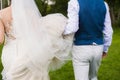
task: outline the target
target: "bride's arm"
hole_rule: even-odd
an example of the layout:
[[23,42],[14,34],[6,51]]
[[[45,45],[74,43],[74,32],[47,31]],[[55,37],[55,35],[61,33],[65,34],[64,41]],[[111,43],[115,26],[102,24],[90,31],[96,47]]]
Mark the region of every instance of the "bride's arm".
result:
[[[1,45],[4,41],[5,36],[4,38],[5,31],[5,28],[4,23],[6,19],[7,18],[9,19],[9,15],[10,13],[11,7],[9,7],[2,9],[0,12],[0,43]],[[4,14],[8,15],[8,17],[7,16],[6,18]]]
[[0,43],[1,45],[4,41],[4,27],[3,22],[1,18],[1,13],[0,15]]

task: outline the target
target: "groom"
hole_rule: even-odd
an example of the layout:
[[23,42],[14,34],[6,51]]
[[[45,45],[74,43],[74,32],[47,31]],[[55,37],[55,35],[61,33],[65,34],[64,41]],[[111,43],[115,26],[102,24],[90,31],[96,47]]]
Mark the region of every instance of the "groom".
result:
[[101,58],[106,56],[108,51],[108,49],[111,44],[112,39],[112,35],[113,31],[111,25],[111,21],[109,12],[109,8],[106,2],[103,1],[105,0],[70,0],[68,4],[68,24],[65,29],[64,35],[68,35],[72,33],[75,33],[74,39],[73,54],[72,52],[73,58],[73,64],[75,76],[75,80],[97,80],[97,72],[100,65]]

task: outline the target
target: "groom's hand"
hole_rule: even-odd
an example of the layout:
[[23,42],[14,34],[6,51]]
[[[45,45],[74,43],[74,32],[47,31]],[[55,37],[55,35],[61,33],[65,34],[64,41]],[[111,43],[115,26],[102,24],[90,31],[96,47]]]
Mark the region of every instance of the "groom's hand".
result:
[[102,58],[104,58],[108,55],[106,54],[108,53],[104,52],[103,51]]

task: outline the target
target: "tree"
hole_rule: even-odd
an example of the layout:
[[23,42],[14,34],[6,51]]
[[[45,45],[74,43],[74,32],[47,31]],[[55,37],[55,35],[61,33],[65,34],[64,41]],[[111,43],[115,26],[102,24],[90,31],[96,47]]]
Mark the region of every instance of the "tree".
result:
[[51,13],[61,13],[65,15],[66,17],[67,12],[67,8],[68,0],[56,0],[56,4],[54,5],[52,5]]
[[51,0],[56,4],[50,5],[48,2],[47,4],[48,0],[41,0],[43,1],[39,0],[36,0],[36,4],[38,5],[40,11],[43,16],[48,14],[51,13],[61,13],[65,15],[67,14],[67,6],[68,0]]
[[110,9],[112,19],[112,23],[114,24],[118,24],[116,25],[120,26],[120,0],[105,0],[108,2]]
[[0,8],[2,9],[8,6],[8,1],[6,0],[0,0]]
[[[35,0],[37,5],[39,9],[41,14],[44,16],[50,13],[61,13],[65,15],[66,17],[67,11],[67,4],[69,0]],[[113,24],[116,24],[120,26],[120,0],[107,0],[105,1],[109,4],[110,10],[112,21]],[[9,6],[8,5],[7,0],[2,0],[3,2],[3,7]],[[56,4],[53,5],[49,4],[50,1],[54,1],[52,2]]]

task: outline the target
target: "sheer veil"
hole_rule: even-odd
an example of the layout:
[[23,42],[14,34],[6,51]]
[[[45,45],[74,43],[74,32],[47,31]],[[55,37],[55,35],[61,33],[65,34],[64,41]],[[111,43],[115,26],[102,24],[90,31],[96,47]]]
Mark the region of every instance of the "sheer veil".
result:
[[[20,55],[25,56],[27,55],[27,59],[28,58],[33,62],[36,67],[40,67],[42,63],[43,64],[46,65],[46,62],[48,65],[50,61],[47,60],[53,60],[53,62],[51,62],[50,67],[51,69],[55,69],[59,67],[61,64],[57,62],[63,62],[63,60],[64,60],[70,57],[70,56],[68,57],[69,53],[71,49],[73,39],[73,35],[71,35],[65,38],[62,37],[62,34],[67,23],[67,18],[61,14],[55,13],[57,14],[50,14],[44,17],[42,17],[36,5],[34,0],[12,0],[12,10],[13,22],[13,26],[17,40],[18,38],[20,42],[19,45],[20,51],[18,48]],[[26,57],[25,58],[26,60]]]
[[[37,31],[40,26],[39,23],[40,25],[40,18],[42,17],[38,9],[37,8],[37,7],[34,0],[12,0],[12,5],[11,3],[12,9],[13,24],[14,27],[15,25],[16,34],[15,32],[16,36],[16,37],[23,36],[21,37],[26,37],[34,34],[36,34],[32,32],[36,31],[37,33]],[[18,30],[20,31],[17,31]]]
[[[67,18],[61,14],[51,14],[44,17],[42,17],[36,5],[34,0],[12,0],[12,4],[11,5],[12,9],[13,27],[14,34],[16,38],[17,52],[17,56],[12,64],[12,67],[8,74],[8,76],[12,78],[11,80],[19,80],[19,78],[13,78],[17,76],[21,77],[21,80],[42,80],[44,76],[44,80],[48,80],[48,74],[49,68],[54,70],[55,69],[59,68],[62,64],[59,63],[61,63],[66,59],[68,59],[68,56],[72,46],[73,36],[73,35],[68,36],[64,38],[63,38],[62,34],[67,23]],[[23,75],[21,74],[26,74],[28,73],[30,75]],[[27,76],[27,79],[23,78],[26,76]],[[34,79],[29,79],[31,77]],[[36,77],[40,77],[37,79],[36,78]],[[29,72],[25,72],[25,71],[29,71]],[[14,75],[10,74],[13,73]]]
[[[37,7],[34,0],[12,0],[12,5],[11,3],[12,9],[13,25],[13,27],[15,35],[16,38],[18,43],[17,45],[18,53],[16,54],[20,54],[19,55],[14,63],[17,64],[15,63],[19,62],[19,65],[24,63],[27,67],[27,68],[31,68],[29,69],[34,70],[36,66],[37,67],[41,67],[40,66],[45,64],[47,59],[47,56],[45,59],[44,57],[49,54],[48,53],[50,50],[51,45],[48,35],[46,35],[46,29],[43,24],[42,26],[41,23],[41,19],[42,17],[38,9],[37,8]],[[30,62],[29,64],[25,64],[24,61],[25,60]],[[52,56],[51,54],[50,58]],[[44,41],[47,40],[46,42]],[[33,66],[34,63],[34,68]],[[13,68],[14,70],[14,67]]]

